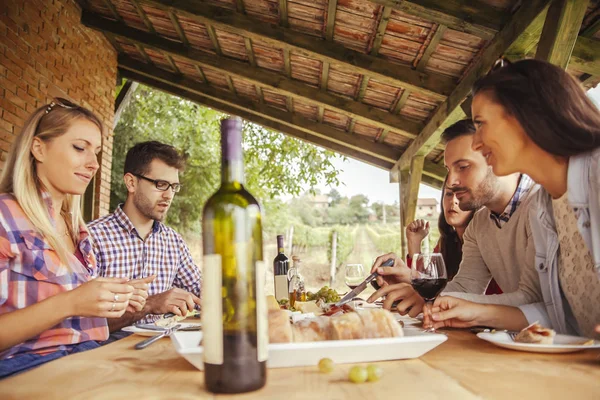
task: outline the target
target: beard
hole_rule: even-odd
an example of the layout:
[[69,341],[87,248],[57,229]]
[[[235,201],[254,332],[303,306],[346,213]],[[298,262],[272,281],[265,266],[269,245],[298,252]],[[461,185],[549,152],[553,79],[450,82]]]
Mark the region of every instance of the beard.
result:
[[459,200],[459,208],[463,211],[473,211],[487,205],[495,196],[498,190],[498,177],[493,172],[491,167],[487,167],[487,172],[483,180],[473,189],[465,187],[454,187],[450,189],[454,192],[466,191],[468,194]]
[[161,212],[155,209],[156,204],[153,204],[149,199],[138,192],[134,195],[133,199],[133,203],[139,212],[147,218],[161,222],[165,219],[167,214],[168,208],[163,212]]

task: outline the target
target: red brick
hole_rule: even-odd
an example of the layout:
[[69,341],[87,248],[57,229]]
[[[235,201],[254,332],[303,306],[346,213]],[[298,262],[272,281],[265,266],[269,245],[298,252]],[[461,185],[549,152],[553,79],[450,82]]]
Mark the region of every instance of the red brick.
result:
[[9,132],[14,133],[14,125],[0,118],[0,129],[2,129],[5,131]]
[[12,124],[15,126],[22,126],[24,122],[24,119],[20,118],[16,115],[6,110],[4,110],[2,114],[2,118],[3,120]]
[[14,114],[16,114],[17,107],[5,97],[0,97],[0,106],[1,108],[10,112]]

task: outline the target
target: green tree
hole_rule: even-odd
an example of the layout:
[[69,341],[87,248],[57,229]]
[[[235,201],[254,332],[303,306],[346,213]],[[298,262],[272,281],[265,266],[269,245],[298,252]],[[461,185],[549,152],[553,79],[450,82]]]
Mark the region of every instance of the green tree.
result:
[[342,197],[338,190],[334,188],[333,188],[328,195],[331,200],[330,201],[330,206],[332,207],[337,205],[341,203],[342,199]]
[[[174,146],[185,153],[187,167],[180,177],[182,189],[174,199],[168,217],[168,224],[180,230],[198,229],[203,205],[220,183],[220,120],[227,115],[183,99],[140,85],[123,113],[114,133],[111,196],[111,209],[125,200],[127,193],[123,183],[124,162],[127,151],[136,143],[149,140],[157,140]],[[320,182],[337,186],[339,172],[332,164],[335,154],[299,140],[251,123],[244,123],[244,143],[247,188],[265,205],[274,205],[276,211],[282,204],[269,201],[278,195],[286,194],[296,196],[307,186],[311,187]],[[280,215],[284,213],[274,211]]]
[[359,194],[351,197],[350,200],[349,205],[355,216],[356,220],[355,222],[361,223],[365,223],[368,219],[369,214],[368,205],[369,201],[367,197],[363,194]]

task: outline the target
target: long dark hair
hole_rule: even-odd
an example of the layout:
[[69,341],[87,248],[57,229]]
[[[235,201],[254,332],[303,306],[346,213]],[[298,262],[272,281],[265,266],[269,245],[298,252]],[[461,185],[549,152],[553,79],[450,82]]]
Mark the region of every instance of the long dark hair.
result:
[[579,82],[564,70],[547,62],[531,59],[510,63],[504,61],[502,67],[496,69],[475,83],[472,96],[485,91],[492,95],[492,100],[499,104],[510,114],[515,117],[526,133],[536,145],[550,154],[567,157],[592,150],[600,145],[600,111],[587,96]]
[[[444,199],[446,192],[446,180],[442,188],[441,211],[438,221],[438,228],[440,236],[439,241],[440,252],[445,262],[449,281],[457,274],[462,260],[462,243],[456,231],[446,220],[444,212]],[[471,222],[475,212],[473,209],[468,216],[467,225]]]

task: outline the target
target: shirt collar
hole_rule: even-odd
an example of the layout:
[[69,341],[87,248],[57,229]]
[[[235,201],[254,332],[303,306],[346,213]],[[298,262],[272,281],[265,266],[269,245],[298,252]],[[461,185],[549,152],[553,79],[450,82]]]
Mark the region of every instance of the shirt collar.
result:
[[521,174],[519,178],[519,182],[517,187],[513,196],[502,213],[498,214],[490,210],[490,217],[496,224],[500,228],[505,224],[516,211],[521,203],[527,196],[534,183],[531,178],[527,175]]
[[[135,227],[129,218],[123,210],[123,202],[117,206],[117,207],[114,213],[116,219],[119,224],[129,233],[134,233],[138,234]],[[154,220],[152,229],[152,233],[159,233],[163,232],[163,224],[156,220]]]

